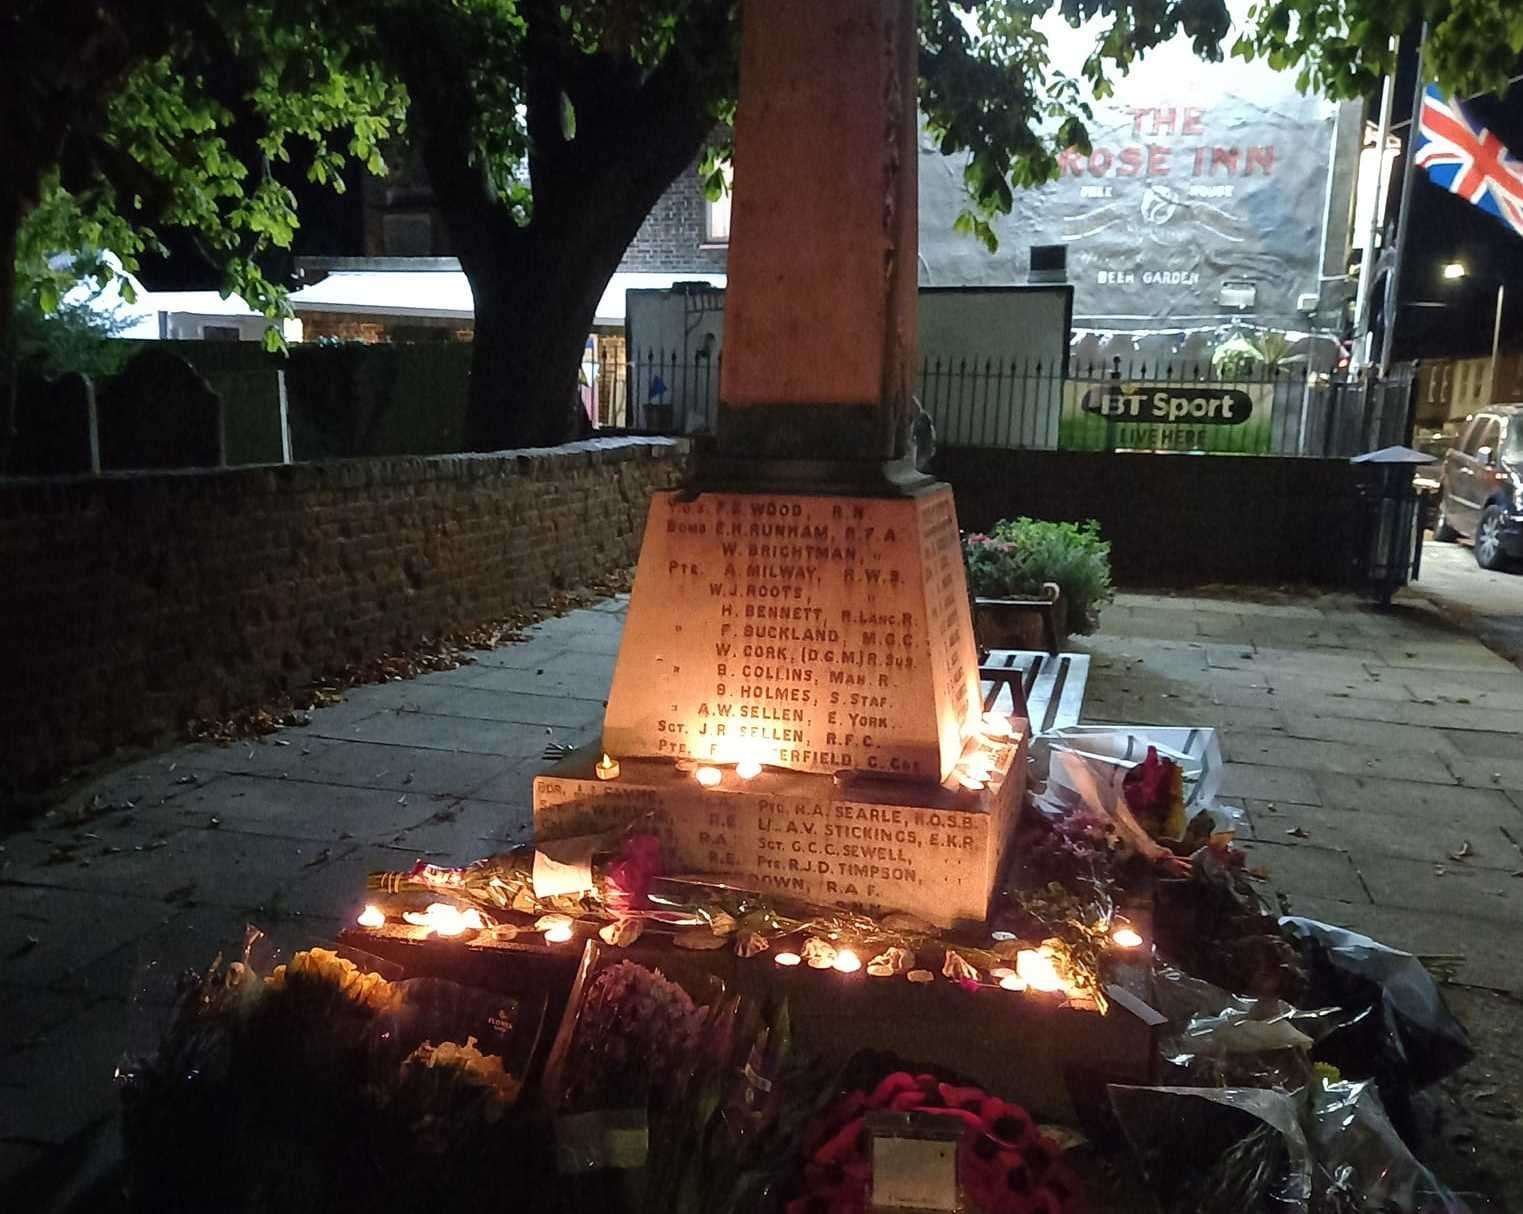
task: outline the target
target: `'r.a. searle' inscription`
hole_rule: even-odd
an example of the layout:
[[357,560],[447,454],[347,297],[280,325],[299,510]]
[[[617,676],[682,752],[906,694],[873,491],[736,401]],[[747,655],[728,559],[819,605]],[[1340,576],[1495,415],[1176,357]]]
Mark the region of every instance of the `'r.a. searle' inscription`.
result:
[[604,732],[609,750],[730,762],[746,759],[802,770],[858,769],[938,779],[960,745],[976,690],[976,677],[955,659],[945,637],[959,632],[955,589],[947,580],[949,567],[961,578],[960,550],[949,490],[941,488],[919,499],[858,499],[752,494],[705,494],[687,502],[659,494],[654,500]]

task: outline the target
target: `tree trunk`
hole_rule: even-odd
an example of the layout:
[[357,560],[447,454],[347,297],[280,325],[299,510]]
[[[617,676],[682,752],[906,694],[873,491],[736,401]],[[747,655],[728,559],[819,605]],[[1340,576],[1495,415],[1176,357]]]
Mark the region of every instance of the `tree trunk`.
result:
[[583,426],[577,380],[582,353],[595,316],[597,304],[619,258],[589,256],[585,247],[574,256],[558,257],[528,228],[512,254],[489,257],[485,266],[469,256],[461,259],[475,299],[474,343],[464,439],[468,449],[477,451],[559,444],[580,437]]
[[15,437],[16,407],[19,380],[15,349],[16,291],[16,262],[19,231],[26,209],[20,197],[11,191],[0,192],[0,472],[7,470]]

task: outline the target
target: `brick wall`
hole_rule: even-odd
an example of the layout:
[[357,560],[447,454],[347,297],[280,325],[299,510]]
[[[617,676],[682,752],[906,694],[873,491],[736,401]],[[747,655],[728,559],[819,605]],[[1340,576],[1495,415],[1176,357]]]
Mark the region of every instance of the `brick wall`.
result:
[[677,178],[655,206],[626,250],[619,268],[625,271],[679,272],[725,272],[727,261],[727,246],[705,247],[706,217],[704,192],[695,167],[690,167]]
[[0,480],[0,665],[0,789],[19,789],[60,775],[121,745],[156,742],[192,718],[216,719],[336,668],[446,630],[482,623],[635,560],[651,491],[674,482],[684,448],[666,439],[595,439],[551,449],[81,478]]

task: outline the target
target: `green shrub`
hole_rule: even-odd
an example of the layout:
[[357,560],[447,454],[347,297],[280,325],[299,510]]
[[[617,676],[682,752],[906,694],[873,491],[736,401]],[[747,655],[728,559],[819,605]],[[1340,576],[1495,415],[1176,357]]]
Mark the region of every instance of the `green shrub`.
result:
[[1081,634],[1097,627],[1100,608],[1113,597],[1109,543],[1102,539],[1094,519],[1081,523],[1051,522],[1022,517],[998,522],[990,533],[965,536],[963,547],[970,591],[977,597],[996,598],[1039,596],[1045,583],[1056,583],[1067,601],[1070,630]]

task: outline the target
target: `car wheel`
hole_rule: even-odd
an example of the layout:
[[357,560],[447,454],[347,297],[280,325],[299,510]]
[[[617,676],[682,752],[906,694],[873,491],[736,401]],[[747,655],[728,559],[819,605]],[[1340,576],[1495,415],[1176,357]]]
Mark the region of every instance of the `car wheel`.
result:
[[1447,515],[1441,498],[1433,530],[1433,537],[1435,541],[1445,543],[1454,543],[1458,538],[1459,534],[1447,520]]
[[1502,546],[1502,528],[1503,518],[1501,508],[1494,504],[1487,507],[1481,515],[1474,542],[1474,555],[1479,566],[1488,570],[1500,570],[1508,564]]

